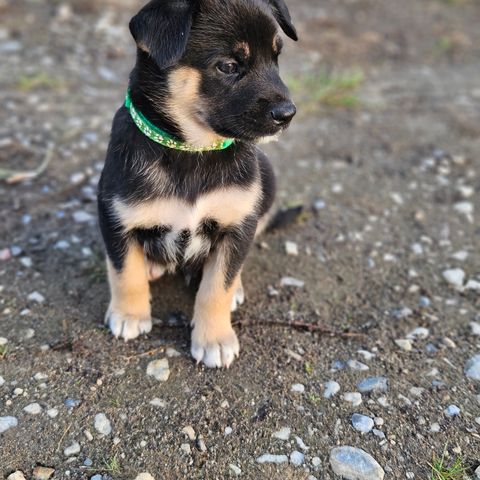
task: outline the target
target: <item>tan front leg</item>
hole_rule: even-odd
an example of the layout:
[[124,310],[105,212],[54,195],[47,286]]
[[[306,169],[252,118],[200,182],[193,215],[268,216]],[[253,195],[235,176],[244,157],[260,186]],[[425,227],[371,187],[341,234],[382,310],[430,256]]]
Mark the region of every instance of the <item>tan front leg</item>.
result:
[[105,319],[115,337],[121,337],[127,340],[135,338],[141,334],[150,332],[152,328],[148,272],[143,250],[138,244],[130,244],[124,259],[123,268],[118,272],[107,257],[107,266],[111,295],[111,301]]
[[208,367],[228,367],[239,353],[239,345],[237,337],[231,325],[231,310],[233,298],[241,283],[239,272],[229,286],[225,287],[225,247],[221,247],[209,258],[204,266],[202,280],[196,298],[194,308],[191,350],[192,355],[198,362],[202,362]]

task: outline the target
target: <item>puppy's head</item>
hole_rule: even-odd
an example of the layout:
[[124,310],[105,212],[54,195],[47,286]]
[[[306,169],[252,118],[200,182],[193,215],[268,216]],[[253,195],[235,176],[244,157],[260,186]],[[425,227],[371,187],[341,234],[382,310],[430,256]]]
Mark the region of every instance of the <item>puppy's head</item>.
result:
[[287,126],[296,111],[287,88],[279,77],[278,59],[283,43],[277,28],[277,23],[289,37],[296,40],[297,36],[284,0],[153,0],[130,22],[130,28],[140,50],[147,53],[158,69],[167,71],[168,79],[167,112],[177,124],[187,140],[197,143],[217,137],[228,137],[251,141],[275,134]]

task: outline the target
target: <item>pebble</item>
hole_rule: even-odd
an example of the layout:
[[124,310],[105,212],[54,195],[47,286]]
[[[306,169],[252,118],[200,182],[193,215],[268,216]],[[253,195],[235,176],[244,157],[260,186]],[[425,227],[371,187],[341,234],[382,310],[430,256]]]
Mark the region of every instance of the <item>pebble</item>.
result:
[[5,381],[3,377],[1,375],[0,378],[0,387],[4,385],[5,383]]
[[33,470],[33,476],[34,480],[47,480],[51,477],[52,477],[56,469],[48,467],[38,466]]
[[108,436],[112,433],[112,429],[111,424],[109,420],[104,413],[100,413],[95,416],[94,422],[94,426],[98,433],[99,433],[104,436]]
[[41,372],[39,372],[35,374],[33,378],[37,381],[43,381],[48,379],[48,375]]
[[273,463],[278,464],[287,463],[288,459],[287,455],[279,455],[267,454],[263,454],[256,459],[257,463],[263,464],[264,463]]
[[166,353],[167,357],[171,358],[176,357],[182,356],[180,355],[182,354],[175,349],[171,347],[169,347],[168,349],[167,347]]
[[224,435],[226,436],[230,435],[233,431],[232,427],[228,426],[226,427],[225,427],[224,431]]
[[61,250],[66,250],[70,248],[70,244],[69,242],[64,240],[61,240],[54,244],[54,249]]
[[461,410],[460,409],[458,406],[454,405],[450,405],[444,410],[444,414],[448,417],[454,417],[459,415]]
[[374,425],[374,421],[370,417],[360,414],[353,414],[351,418],[352,425],[355,429],[363,434],[368,433],[373,429]]
[[406,338],[411,340],[420,339],[426,339],[429,335],[429,329],[428,329],[424,327],[417,327],[408,334]]
[[96,474],[94,475],[89,479],[92,480],[103,480],[103,476],[100,474]]
[[35,292],[30,293],[27,298],[29,301],[33,301],[40,304],[44,302],[45,301],[45,297],[38,292],[37,291],[33,291]]
[[7,479],[8,480],[26,480],[24,475],[23,472],[19,471],[16,471],[8,476]]
[[459,261],[464,261],[468,258],[468,254],[469,255],[467,251],[461,250],[462,251],[458,251],[452,254],[451,257],[452,258]]
[[50,418],[54,418],[57,417],[59,412],[58,409],[54,408],[50,408],[52,409],[48,409],[46,413]]
[[155,480],[153,476],[149,473],[145,472],[138,474],[135,479],[136,480]]
[[93,460],[89,458],[86,458],[83,463],[84,466],[91,467],[93,464]]
[[84,211],[77,211],[73,213],[73,218],[75,222],[80,223],[84,223],[94,221],[95,217],[89,213]]
[[6,417],[0,417],[0,434],[1,434],[12,428],[16,427],[18,425],[18,421],[16,417],[8,416],[4,416]]
[[240,468],[237,466],[233,464],[229,464],[229,469],[233,474],[238,476],[241,475],[242,472]]
[[479,380],[480,382],[480,354],[477,354],[468,360],[465,365],[465,372],[466,376],[475,380]]
[[330,454],[330,464],[335,474],[348,480],[383,480],[384,476],[384,472],[382,468],[372,456],[363,450],[355,447],[345,446],[333,448]]
[[291,390],[293,392],[299,393],[303,393],[305,391],[305,387],[303,384],[297,383],[292,385]]
[[299,466],[303,465],[305,459],[305,455],[302,453],[298,451],[293,451],[290,455],[290,463],[295,466],[299,467]]
[[148,364],[146,373],[150,376],[153,376],[156,380],[161,381],[167,381],[170,375],[170,372],[168,360],[165,358],[161,359],[155,360]]
[[369,361],[373,359],[376,355],[366,350],[358,350],[357,353],[361,355],[365,361]]
[[191,425],[187,426],[182,429],[182,433],[184,433],[189,439],[189,440],[193,441],[196,439],[196,435],[195,431]]
[[352,406],[359,406],[362,402],[362,397],[361,393],[355,392],[348,392],[344,394],[343,394],[342,398],[346,401],[352,404]]
[[471,322],[470,325],[472,335],[476,336],[480,336],[480,323],[476,322]]
[[296,243],[295,242],[287,241],[285,243],[285,250],[288,256],[289,255],[294,256],[298,256],[298,247]]
[[430,425],[430,431],[434,433],[438,433],[440,430],[441,429],[439,424],[436,422]]
[[93,441],[94,438],[92,434],[89,430],[85,430],[84,433],[85,436],[88,441]]
[[356,360],[351,359],[347,361],[347,366],[353,370],[355,370],[364,371],[369,369],[369,367],[365,364]]
[[80,400],[72,399],[69,398],[64,401],[64,405],[68,408],[74,408],[80,405],[81,403],[81,401]]
[[295,438],[296,442],[299,447],[300,448],[305,451],[309,450],[310,447],[306,446],[304,442],[299,436],[295,436]]
[[476,478],[479,480],[480,480],[480,466],[478,466],[475,471]]
[[163,400],[159,398],[154,398],[149,402],[152,406],[156,406],[157,407],[163,408],[166,406],[166,402]]
[[40,414],[42,411],[42,407],[37,403],[32,403],[24,407],[23,411],[29,414],[34,415]]
[[191,454],[191,449],[190,444],[186,443],[182,443],[184,444],[181,444],[180,449],[182,451],[186,454],[189,455]]
[[333,397],[335,395],[340,391],[340,386],[338,382],[334,381],[328,381],[324,384],[325,390],[323,396],[328,399]]
[[448,269],[443,271],[442,275],[446,282],[453,286],[457,288],[461,288],[463,285],[465,277],[465,273],[462,269],[458,268],[453,268],[455,269]]
[[281,287],[292,287],[301,288],[304,286],[304,282],[295,278],[291,277],[282,277],[280,283]]
[[8,339],[4,337],[0,337],[0,346],[3,346],[7,344],[8,343]]
[[378,392],[386,392],[388,389],[388,379],[385,377],[368,377],[357,384],[357,388],[361,393]]
[[64,449],[64,455],[68,457],[80,453],[81,447],[80,449],[80,444],[77,442],[73,442],[71,445]]
[[28,257],[21,257],[19,261],[23,267],[24,266],[26,268],[31,268],[33,265],[33,261]]
[[291,432],[291,428],[289,427],[282,427],[280,430],[272,434],[272,437],[282,440],[286,441],[289,439]]
[[472,279],[470,280],[468,280],[465,286],[465,289],[468,290],[480,291],[480,282]]
[[412,350],[412,344],[411,340],[407,339],[396,339],[395,342],[395,344],[403,350],[408,352]]
[[207,450],[207,448],[204,440],[202,435],[198,435],[197,440],[197,445],[198,447],[201,452],[206,452]]
[[473,218],[474,206],[472,202],[464,201],[460,202],[458,202],[454,204],[454,210],[461,214],[465,215],[467,218],[471,223],[473,222]]

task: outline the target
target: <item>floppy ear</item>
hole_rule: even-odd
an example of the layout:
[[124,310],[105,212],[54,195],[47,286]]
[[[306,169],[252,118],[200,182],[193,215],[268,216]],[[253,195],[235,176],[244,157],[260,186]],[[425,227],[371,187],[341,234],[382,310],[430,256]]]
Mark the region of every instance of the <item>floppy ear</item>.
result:
[[196,4],[196,0],[152,0],[135,16],[131,20],[129,25],[131,33],[137,44],[138,48],[148,53],[162,69],[172,66],[181,58],[185,50],[191,27],[193,14]]
[[295,41],[299,40],[298,39],[297,32],[291,20],[290,14],[284,0],[268,0],[268,2],[272,8],[273,13],[278,23],[286,35]]

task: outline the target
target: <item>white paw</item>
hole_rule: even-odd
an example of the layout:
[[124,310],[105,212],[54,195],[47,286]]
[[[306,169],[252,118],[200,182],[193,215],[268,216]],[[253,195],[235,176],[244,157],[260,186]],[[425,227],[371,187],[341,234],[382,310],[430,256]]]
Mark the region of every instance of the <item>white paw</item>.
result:
[[192,332],[191,353],[193,357],[198,363],[203,362],[208,368],[219,368],[224,367],[228,368],[233,361],[235,357],[239,355],[239,343],[236,335],[232,327],[225,333],[217,336],[216,338],[210,338],[205,334],[205,330],[194,327]]
[[245,295],[244,290],[242,285],[240,285],[236,291],[232,299],[231,309],[231,313],[237,310],[238,306],[243,304],[245,300]]
[[149,333],[152,328],[152,322],[150,317],[137,317],[113,312],[109,310],[106,315],[105,321],[109,326],[112,333],[116,338],[120,337],[127,341],[135,338],[142,334]]

